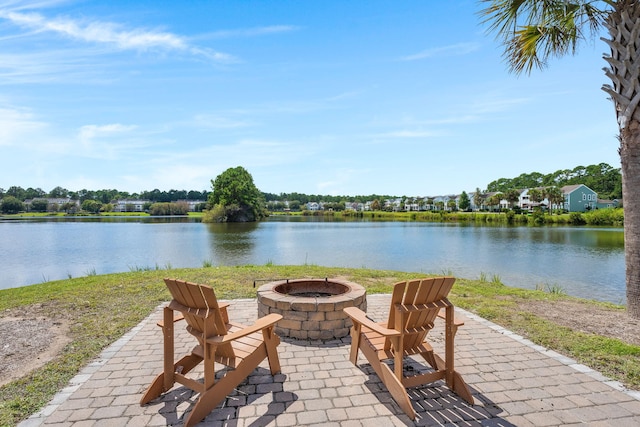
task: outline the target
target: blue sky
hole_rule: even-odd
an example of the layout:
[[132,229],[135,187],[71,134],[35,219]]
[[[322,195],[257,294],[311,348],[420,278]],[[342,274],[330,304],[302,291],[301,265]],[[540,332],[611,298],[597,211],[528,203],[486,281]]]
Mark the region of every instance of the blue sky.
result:
[[477,1],[332,1],[38,1],[0,0],[0,187],[41,188],[47,192],[59,185],[70,190],[116,189],[133,193],[148,190],[211,190],[211,180],[228,168],[241,166],[250,171],[259,190],[272,193],[297,192],[310,194],[435,196],[483,189],[492,181],[535,171],[543,173],[604,162],[619,168],[617,127],[612,103],[602,90],[605,44],[598,39],[581,46],[578,55],[552,61],[545,71],[519,76],[510,74],[502,57],[502,47],[480,22]]

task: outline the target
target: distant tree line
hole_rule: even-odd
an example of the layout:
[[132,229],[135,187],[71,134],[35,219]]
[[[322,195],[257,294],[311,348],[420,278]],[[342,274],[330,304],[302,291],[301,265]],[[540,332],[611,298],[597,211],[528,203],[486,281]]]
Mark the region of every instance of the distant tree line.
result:
[[288,201],[296,201],[301,204],[306,204],[310,202],[315,202],[322,201],[327,203],[364,202],[374,200],[376,199],[381,200],[392,198],[397,196],[383,195],[378,195],[374,194],[366,196],[367,195],[347,196],[345,195],[341,196],[337,196],[313,194],[308,195],[303,193],[291,192],[293,193],[281,193],[277,194],[271,193],[263,193],[264,197],[267,202]]
[[573,169],[568,169],[560,170],[546,175],[538,172],[524,173],[514,178],[501,178],[488,184],[487,188],[487,192],[499,192],[507,194],[508,190],[544,187],[561,187],[569,185],[583,184],[596,192],[601,199],[622,199],[622,176],[619,168],[615,168],[605,163],[601,163],[597,165],[583,166],[578,166]]
[[[161,191],[157,189],[135,193],[122,192],[115,189],[69,191],[59,186],[47,192],[39,188],[25,188],[13,186],[6,190],[0,187],[0,199],[3,213],[14,213],[24,210],[23,201],[32,200],[31,210],[38,212],[47,210],[46,202],[37,199],[52,198],[68,198],[79,201],[83,210],[91,212],[101,210],[105,206],[117,200],[131,199],[148,200],[149,202],[145,209],[156,203],[173,203],[179,200],[199,200],[208,201],[209,209],[221,203],[220,196],[208,191],[197,191],[177,190]],[[561,170],[548,174],[543,174],[538,172],[524,173],[514,178],[501,178],[488,184],[486,191],[500,193],[510,201],[517,200],[516,189],[535,189],[541,187],[549,188],[577,184],[583,184],[595,191],[601,199],[622,199],[622,179],[620,170],[602,162],[597,165],[583,166]],[[252,197],[261,200],[267,209],[274,211],[287,209],[296,210],[302,209],[310,202],[322,202],[325,209],[340,211],[345,209],[346,203],[364,203],[372,200],[372,210],[382,209],[382,201],[398,196],[371,194],[372,195],[339,196],[297,193],[264,193],[254,189],[261,194]],[[230,185],[234,180],[242,182],[247,181],[255,188],[250,174],[244,169],[232,168],[220,177],[226,179],[225,186],[218,182],[218,188],[234,188]],[[463,190],[461,198],[461,209],[470,203],[470,196]],[[475,204],[483,192],[478,188],[473,196]],[[165,205],[159,205],[156,210],[163,212],[171,208]],[[260,217],[260,212],[254,210],[249,216]],[[233,217],[231,211],[224,213],[226,217]],[[67,207],[72,210],[76,205]],[[60,208],[66,210],[64,206]]]
[[209,191],[197,191],[177,190],[161,191],[157,189],[135,193],[123,192],[115,189],[91,190],[83,189],[79,191],[71,191],[59,186],[48,192],[38,188],[29,188],[25,189],[19,186],[12,186],[6,190],[0,187],[0,200],[7,196],[12,196],[22,202],[26,200],[48,198],[69,198],[77,200],[81,203],[87,200],[93,200],[105,204],[110,203],[116,200],[135,199],[148,200],[152,202],[174,202],[180,200],[207,200]]

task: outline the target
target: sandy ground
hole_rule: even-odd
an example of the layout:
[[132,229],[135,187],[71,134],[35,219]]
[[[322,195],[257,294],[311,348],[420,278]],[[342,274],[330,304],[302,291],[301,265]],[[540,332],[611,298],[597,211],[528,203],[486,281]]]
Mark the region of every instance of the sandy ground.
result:
[[[68,336],[69,322],[63,319],[53,319],[41,314],[26,316],[24,314],[13,311],[5,311],[0,316],[0,386],[20,377],[27,375],[30,371],[43,365],[54,358],[70,340]],[[38,313],[43,310],[33,310]]]
[[527,301],[520,304],[521,310],[533,313],[558,324],[575,330],[619,339],[629,344],[640,345],[640,321],[631,319],[625,311],[613,310],[573,301],[551,302]]
[[[0,313],[0,386],[14,379],[19,378],[54,358],[70,340],[68,336],[69,322],[64,319],[46,317],[47,307],[37,306],[19,312],[14,310]],[[520,309],[530,312],[572,329],[617,338],[631,344],[640,345],[640,321],[631,319],[623,312],[571,301],[555,302],[527,301],[521,303]]]

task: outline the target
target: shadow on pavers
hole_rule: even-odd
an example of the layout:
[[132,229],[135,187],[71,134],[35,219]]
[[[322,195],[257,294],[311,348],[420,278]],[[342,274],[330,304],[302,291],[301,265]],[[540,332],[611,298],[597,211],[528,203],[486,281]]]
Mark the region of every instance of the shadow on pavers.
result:
[[[442,380],[416,387],[407,389],[408,394],[416,414],[416,419],[412,421],[397,404],[369,363],[365,363],[358,366],[368,377],[365,386],[388,408],[406,425],[436,426],[447,425],[471,425],[516,427],[511,423],[503,419],[498,415],[504,411],[493,402],[477,392],[473,387],[469,386],[476,401],[476,405],[470,405],[450,390]],[[409,371],[418,374],[432,370],[408,357],[405,361],[405,372]]]
[[[283,391],[283,385],[287,375],[281,374],[272,375],[268,369],[258,367],[220,404],[215,408],[200,423],[224,421],[225,425],[235,425],[240,418],[247,418],[246,414],[240,417],[240,409],[253,405],[267,406],[267,410],[262,413],[256,413],[252,418],[257,418],[249,426],[263,426],[276,418],[279,414],[284,413],[289,406],[298,399],[297,394]],[[166,425],[170,426],[183,424],[199,397],[199,393],[185,387],[181,386],[167,392],[146,405],[162,404],[158,411],[166,420]],[[222,370],[216,373],[216,377],[222,376],[227,370]]]
[[280,336],[281,341],[294,346],[301,347],[324,348],[333,348],[349,346],[351,342],[351,338],[349,336],[341,338],[329,340],[320,340],[300,339]]

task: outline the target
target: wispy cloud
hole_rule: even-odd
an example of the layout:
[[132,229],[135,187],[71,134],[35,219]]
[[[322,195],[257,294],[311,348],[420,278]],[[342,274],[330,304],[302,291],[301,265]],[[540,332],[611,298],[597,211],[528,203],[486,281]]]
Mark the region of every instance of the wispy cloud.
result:
[[38,120],[28,110],[0,106],[0,146],[8,146],[19,142],[28,135],[31,135],[47,127],[47,124]]
[[208,129],[230,129],[245,128],[251,126],[253,124],[245,120],[239,120],[215,114],[199,114],[194,117],[192,124],[194,124],[198,127]]
[[88,157],[98,158],[115,159],[119,157],[119,153],[124,150],[129,150],[139,145],[134,142],[131,133],[138,127],[134,125],[126,125],[115,123],[116,124],[98,125],[85,125],[80,128],[78,132],[78,140],[80,141],[83,151],[81,154]]
[[292,32],[301,29],[297,26],[287,25],[275,25],[269,26],[251,28],[228,30],[223,30],[207,33],[197,37],[197,39],[205,38],[214,39],[237,38],[243,38],[252,37],[275,34]]
[[381,138],[425,138],[437,136],[441,136],[442,132],[426,131],[402,130],[400,131],[394,131],[376,135],[376,137]]
[[81,127],[79,133],[80,139],[84,142],[88,142],[95,138],[103,137],[128,132],[136,128],[137,127],[133,125],[111,124],[106,125],[86,125]]
[[48,32],[57,34],[75,40],[103,45],[107,45],[120,50],[148,51],[153,50],[185,52],[192,55],[204,57],[217,62],[233,62],[238,61],[232,55],[192,45],[187,38],[170,32],[138,28],[128,29],[121,25],[112,22],[90,21],[81,21],[63,17],[50,18],[34,12],[17,12],[12,10],[0,9],[0,18],[10,22],[17,26],[31,30],[34,34]]
[[[104,77],[100,77],[100,71],[91,65],[91,53],[86,52],[82,55],[75,55],[67,51],[55,50],[49,50],[41,52],[9,53],[0,53],[0,85],[9,85],[17,83],[48,83],[61,80],[74,81],[104,81]],[[103,70],[113,63],[102,65],[99,70]]]
[[443,46],[424,50],[418,53],[402,57],[401,60],[406,61],[412,61],[434,57],[451,56],[456,56],[465,55],[480,49],[480,44],[476,43],[459,43],[453,45]]

